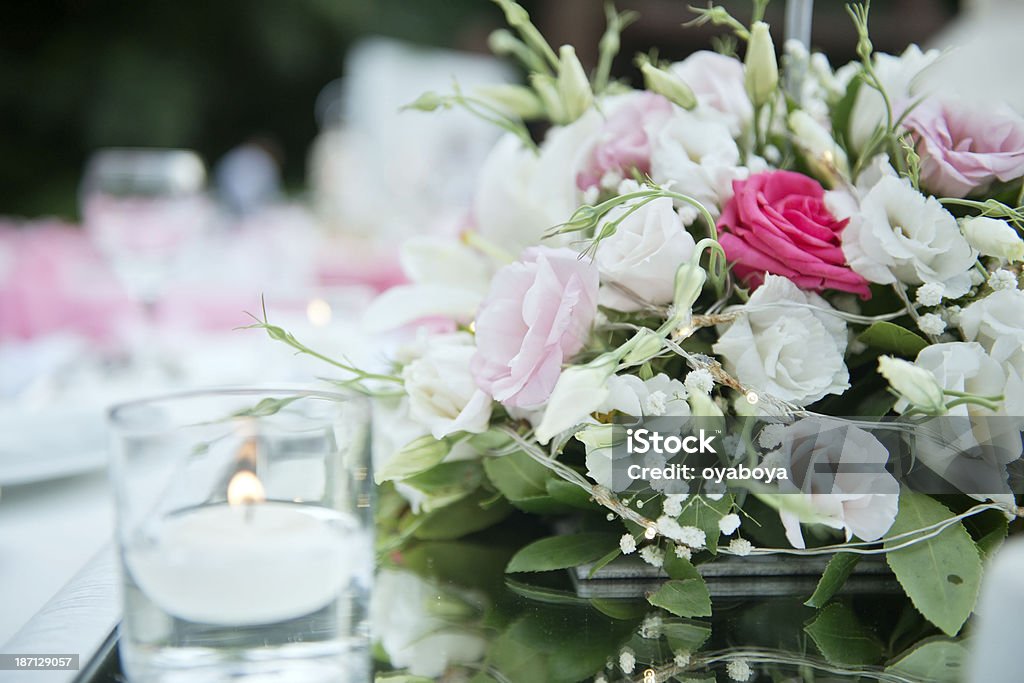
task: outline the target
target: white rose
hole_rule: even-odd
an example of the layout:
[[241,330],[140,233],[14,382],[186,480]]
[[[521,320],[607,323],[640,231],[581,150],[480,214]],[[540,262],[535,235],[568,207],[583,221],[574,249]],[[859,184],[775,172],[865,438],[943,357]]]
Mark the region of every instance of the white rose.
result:
[[812,403],[829,394],[842,394],[849,386],[849,374],[844,362],[847,339],[846,325],[841,319],[827,312],[833,309],[820,296],[802,291],[786,278],[768,274],[762,284],[739,311],[740,315],[722,334],[713,347],[713,352],[724,357],[727,368],[743,383],[760,392],[800,405]]
[[[474,203],[474,214],[478,230],[483,238],[508,251],[511,256],[517,257],[524,248],[538,244],[547,230],[568,220],[580,204],[581,194],[577,187],[576,177],[602,125],[602,117],[593,108],[569,126],[551,129],[542,145],[539,155],[526,148],[516,136],[508,134],[499,141],[481,168]],[[561,241],[548,239],[545,244],[556,246]]]
[[[795,548],[805,548],[800,523],[814,523],[845,531],[847,542],[854,536],[865,541],[878,541],[891,527],[897,515],[899,484],[884,467],[890,457],[886,449],[870,432],[831,419],[807,418],[795,422],[781,431],[782,442],[778,449],[767,456],[773,465],[787,467],[792,478],[778,482],[780,494],[775,498],[787,538]],[[841,466],[844,462],[856,465],[856,469],[845,472]],[[866,471],[863,465],[876,465],[876,471]],[[819,470],[818,464],[829,465]]]
[[753,118],[753,107],[747,94],[745,86],[744,66],[739,60],[709,51],[699,51],[692,54],[683,61],[672,64],[669,68],[671,73],[686,83],[696,96],[699,104],[709,107],[721,115],[721,119],[727,126],[732,137],[738,137],[750,124]]
[[[652,141],[651,176],[659,185],[671,184],[674,189],[697,200],[717,219],[721,208],[732,196],[732,181],[748,177],[749,170],[741,165],[739,150],[729,130],[716,115],[706,108],[689,111],[676,108],[670,117],[648,132]],[[694,220],[699,212],[687,203],[680,207],[683,220],[688,224]]]
[[964,219],[961,223],[961,228],[968,242],[983,255],[992,256],[1006,259],[1011,262],[1024,260],[1024,242],[1015,229],[1005,221],[987,217],[972,217]]
[[966,339],[979,342],[998,362],[1013,366],[1018,374],[1024,375],[1024,291],[1013,289],[993,292],[984,298],[969,305],[961,311],[959,323]]
[[826,198],[827,205],[838,218],[849,217],[850,221],[842,235],[843,251],[852,269],[870,281],[882,284],[891,284],[899,281],[907,284],[942,283],[945,287],[945,297],[952,299],[965,295],[971,286],[969,273],[978,255],[963,237],[954,217],[933,197],[927,197],[916,191],[906,179],[883,175],[861,200],[859,210],[844,201],[844,194],[830,192]]
[[489,287],[493,269],[491,262],[481,254],[455,239],[436,236],[417,236],[407,240],[400,246],[400,256],[403,270],[412,283],[390,288],[372,301],[364,314],[363,322],[369,332],[392,330],[420,319],[433,316],[446,317],[465,322],[472,320]]
[[[601,241],[594,258],[605,286],[600,289],[599,300],[600,304],[622,311],[634,311],[642,309],[645,304],[661,305],[669,303],[673,300],[675,272],[680,264],[689,260],[695,245],[694,239],[685,228],[670,199],[659,198],[639,208],[619,223],[615,233]],[[622,217],[631,207],[625,206],[612,210],[605,220],[612,221]],[[627,290],[637,297],[632,297],[623,290]]]
[[492,405],[491,398],[476,386],[470,371],[470,361],[476,350],[468,334],[433,336],[423,355],[405,366],[402,375],[412,417],[429,429],[435,438],[440,439],[454,432],[481,433],[488,428]]
[[443,604],[435,608],[444,596],[438,587],[410,572],[383,569],[377,575],[370,612],[374,640],[381,645],[393,666],[408,669],[412,676],[431,678],[440,677],[451,663],[464,664],[478,661],[485,655],[487,640],[471,629],[458,627],[443,613]]
[[[874,70],[894,107],[898,107],[909,100],[914,99],[921,94],[924,86],[922,72],[930,66],[938,59],[940,52],[934,49],[923,52],[917,45],[911,45],[899,56],[876,52],[874,58]],[[885,103],[880,93],[867,85],[861,84],[851,111],[849,127],[850,139],[853,149],[860,151],[878,127],[885,125],[886,119]],[[896,111],[893,116],[899,116],[900,111]]]
[[[928,421],[915,433],[914,454],[927,467],[941,476],[951,487],[951,491],[958,490],[980,500],[991,499],[1013,505],[1013,496],[1008,485],[1006,465],[1021,458],[1022,445],[1020,429],[1024,426],[1021,419],[1007,419],[1006,406],[994,412],[985,407],[969,403],[953,407],[946,415]],[[951,342],[928,346],[918,354],[915,365],[931,373],[943,389],[981,396],[992,396],[1016,392],[1017,375],[1012,371],[1010,377],[1001,365],[987,354],[982,345],[975,342]],[[898,411],[907,407],[901,402],[896,405]]]

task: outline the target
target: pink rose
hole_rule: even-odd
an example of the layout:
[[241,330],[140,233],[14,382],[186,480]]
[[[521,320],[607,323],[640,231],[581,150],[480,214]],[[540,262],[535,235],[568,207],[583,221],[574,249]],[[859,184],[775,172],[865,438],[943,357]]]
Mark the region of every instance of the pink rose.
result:
[[581,349],[587,337],[597,309],[598,269],[572,250],[537,247],[524,251],[521,260],[503,267],[495,274],[488,294],[480,308],[476,320],[476,353],[471,362],[471,370],[477,386],[508,407],[532,408],[543,404],[550,395],[560,375],[563,362]]
[[734,196],[726,206],[718,223],[721,231],[720,242],[737,277],[750,286],[760,286],[766,273],[784,276],[802,289],[816,291],[831,289],[855,293],[864,298],[871,296],[866,279],[849,269],[841,247],[841,234],[849,219],[838,220],[825,206],[823,188],[816,180],[798,173],[786,171],[769,171],[753,175],[747,179],[733,181]]
[[650,124],[668,116],[672,109],[671,103],[660,95],[644,91],[625,96],[626,101],[613,110],[601,128],[594,147],[577,177],[577,187],[582,190],[600,185],[603,177],[610,172],[627,178],[634,168],[645,174],[650,171],[651,146],[647,128]]
[[986,110],[955,103],[933,101],[919,105],[908,114],[904,124],[916,138],[918,152],[921,157],[921,181],[926,188],[939,196],[964,197],[976,191],[984,191],[994,180],[1011,181],[1024,176],[1024,119],[1014,113]]

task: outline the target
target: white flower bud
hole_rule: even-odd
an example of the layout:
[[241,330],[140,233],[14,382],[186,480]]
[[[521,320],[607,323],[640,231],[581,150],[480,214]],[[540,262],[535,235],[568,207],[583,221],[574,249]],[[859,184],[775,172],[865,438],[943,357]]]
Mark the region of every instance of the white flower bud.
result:
[[1024,260],[1024,242],[1015,229],[1005,221],[987,217],[973,217],[961,220],[961,229],[969,244],[984,255],[1003,258],[1012,262]]
[[895,358],[888,356],[879,356],[879,373],[887,379],[891,387],[899,394],[910,403],[928,413],[937,414],[945,411],[943,390],[932,373],[905,360]]
[[593,94],[588,77],[572,46],[565,45],[560,48],[559,55],[559,71],[557,81],[558,91],[562,102],[565,119],[560,123],[570,123],[580,117],[591,105],[593,101]]
[[689,86],[676,76],[664,70],[658,68],[649,62],[644,62],[640,67],[643,75],[646,89],[663,96],[684,109],[691,110],[697,106],[697,98]]
[[513,84],[492,84],[477,86],[474,90],[475,95],[492,104],[497,108],[523,119],[532,119],[540,117],[544,111],[544,105],[539,96],[531,89],[521,85]]
[[844,177],[849,177],[849,166],[846,153],[836,142],[830,133],[819,123],[803,110],[795,110],[788,116],[788,124],[795,137],[795,144],[802,149],[809,165],[816,174],[829,181],[834,187],[837,173]]
[[769,102],[776,92],[779,78],[778,65],[773,42],[768,24],[761,22],[755,22],[751,29],[745,59],[745,85],[747,93],[755,107],[759,107]]
[[570,366],[561,373],[548,400],[546,409],[540,423],[535,432],[537,440],[542,444],[547,444],[552,437],[580,422],[603,403],[609,395],[608,380],[613,374],[618,364],[617,354],[613,352],[604,354],[586,365]]
[[623,363],[631,364],[645,361],[661,351],[663,344],[663,338],[648,328],[641,328],[629,343],[630,349],[623,359]]
[[687,312],[686,322],[689,320],[689,314],[693,305],[699,297],[707,280],[707,272],[698,265],[686,262],[680,265],[675,274],[673,305],[675,310]]

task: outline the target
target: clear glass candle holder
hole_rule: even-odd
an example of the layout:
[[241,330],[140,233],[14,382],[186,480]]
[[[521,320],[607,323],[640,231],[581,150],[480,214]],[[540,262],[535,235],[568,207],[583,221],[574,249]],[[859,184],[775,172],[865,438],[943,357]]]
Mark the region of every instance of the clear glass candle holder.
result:
[[369,454],[369,405],[362,397],[315,391],[245,389],[186,393],[122,404],[109,411],[113,440],[111,472],[117,500],[117,532],[123,578],[123,618],[120,634],[121,665],[132,683],[231,681],[285,681],[363,683],[370,680],[367,608],[373,572],[372,489]]

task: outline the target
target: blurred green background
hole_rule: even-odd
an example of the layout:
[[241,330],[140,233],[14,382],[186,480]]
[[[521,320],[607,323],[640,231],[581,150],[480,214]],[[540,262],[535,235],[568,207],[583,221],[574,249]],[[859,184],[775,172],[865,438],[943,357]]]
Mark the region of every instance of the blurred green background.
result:
[[[484,51],[488,32],[502,24],[501,12],[488,0],[155,0],[5,0],[0,31],[0,215],[75,217],[77,180],[89,151],[99,147],[132,145],[189,147],[198,150],[211,165],[225,151],[255,136],[271,138],[282,149],[286,186],[300,188],[304,176],[307,150],[317,131],[314,101],[322,87],[342,74],[344,52],[359,36],[377,33],[429,45]],[[665,57],[678,58],[708,44],[706,31],[682,31],[680,23],[690,17],[685,0],[624,0],[616,4],[640,10],[645,18],[627,34],[617,70],[626,74],[634,52],[657,44]],[[893,50],[926,37],[956,13],[957,0],[875,0],[876,47]],[[603,0],[533,0],[524,3],[553,43],[574,42],[585,62],[592,61],[599,33],[603,28]],[[818,0],[814,38],[837,60],[852,56],[853,36],[838,0]],[[749,0],[728,0],[722,3],[744,18],[749,12]],[[768,17],[781,26],[782,0],[774,0]]]

